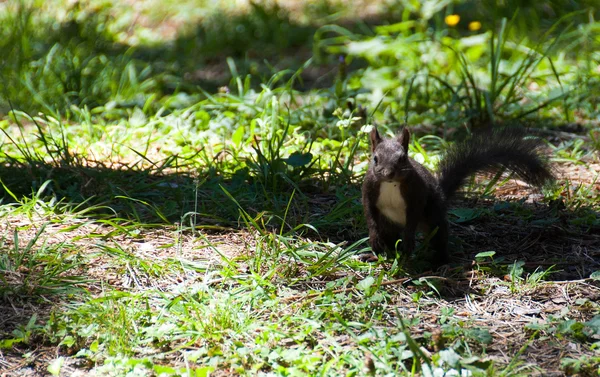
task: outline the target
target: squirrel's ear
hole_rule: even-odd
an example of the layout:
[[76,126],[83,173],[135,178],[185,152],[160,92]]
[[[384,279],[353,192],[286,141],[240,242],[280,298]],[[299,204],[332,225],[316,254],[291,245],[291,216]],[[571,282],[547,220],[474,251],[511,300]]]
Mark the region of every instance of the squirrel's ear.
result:
[[375,126],[373,126],[371,131],[370,133],[371,147],[371,151],[374,151],[377,146],[382,140]]
[[398,140],[401,144],[404,149],[405,152],[408,152],[408,147],[410,139],[410,133],[407,127],[404,127],[402,131],[398,136]]

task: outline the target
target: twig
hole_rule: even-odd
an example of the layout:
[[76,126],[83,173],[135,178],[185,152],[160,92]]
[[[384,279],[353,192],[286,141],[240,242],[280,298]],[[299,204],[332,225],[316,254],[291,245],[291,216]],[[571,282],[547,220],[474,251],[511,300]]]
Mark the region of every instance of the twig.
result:
[[584,278],[582,279],[573,280],[553,281],[542,281],[539,283],[544,284],[567,284],[571,283],[575,284],[580,283],[585,283],[589,281],[597,281],[597,279],[591,278]]

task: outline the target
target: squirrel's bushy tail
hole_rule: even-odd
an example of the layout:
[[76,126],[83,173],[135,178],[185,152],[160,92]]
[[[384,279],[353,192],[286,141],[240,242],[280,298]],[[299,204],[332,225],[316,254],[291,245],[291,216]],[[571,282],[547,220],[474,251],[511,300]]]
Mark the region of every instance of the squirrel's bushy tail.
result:
[[438,170],[439,178],[439,184],[448,199],[463,185],[466,178],[475,173],[492,173],[503,167],[513,172],[522,180],[534,186],[540,187],[546,183],[552,181],[554,177],[546,161],[538,152],[543,143],[538,139],[524,138],[525,134],[522,130],[514,128],[500,128],[486,133],[474,135],[471,139],[457,143],[448,149],[440,162]]

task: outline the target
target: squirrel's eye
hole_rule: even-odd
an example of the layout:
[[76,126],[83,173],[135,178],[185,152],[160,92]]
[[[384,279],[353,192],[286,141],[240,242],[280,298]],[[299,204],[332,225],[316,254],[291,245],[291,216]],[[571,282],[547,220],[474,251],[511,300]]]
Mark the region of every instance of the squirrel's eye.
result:
[[378,159],[377,156],[375,156],[374,155],[373,160],[376,165],[378,163]]

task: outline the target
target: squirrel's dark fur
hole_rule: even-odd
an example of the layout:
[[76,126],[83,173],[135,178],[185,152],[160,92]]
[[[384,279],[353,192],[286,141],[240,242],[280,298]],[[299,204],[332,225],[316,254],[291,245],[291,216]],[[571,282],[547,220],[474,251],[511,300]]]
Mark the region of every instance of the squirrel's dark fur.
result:
[[436,177],[422,165],[408,157],[409,131],[405,127],[397,137],[382,140],[375,126],[370,134],[372,156],[362,189],[362,197],[365,215],[369,231],[370,244],[374,253],[381,254],[387,249],[389,257],[395,257],[396,242],[401,238],[403,251],[410,254],[415,248],[415,234],[418,228],[427,233],[436,231],[429,244],[435,251],[434,264],[439,265],[448,262],[447,242],[448,228],[446,216],[448,201],[470,175],[485,172],[492,173],[503,167],[514,173],[525,182],[539,187],[553,180],[553,175],[547,163],[539,154],[541,143],[538,139],[525,138],[523,131],[515,128],[504,128],[474,136],[469,140],[457,143],[447,150],[441,159]]

